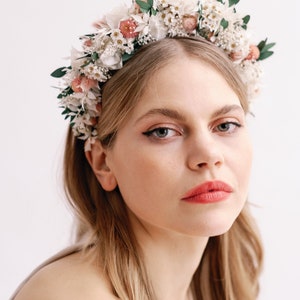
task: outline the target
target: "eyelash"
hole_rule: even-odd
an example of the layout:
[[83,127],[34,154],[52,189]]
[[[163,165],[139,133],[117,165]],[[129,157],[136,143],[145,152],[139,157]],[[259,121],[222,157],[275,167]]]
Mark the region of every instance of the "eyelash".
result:
[[[170,132],[174,132],[174,135],[171,136],[178,135],[180,134],[175,130],[175,129],[167,127],[158,127],[151,130],[142,133],[148,137],[152,137],[158,139],[165,139],[169,137],[167,136],[169,133]],[[163,137],[158,135],[159,131],[163,131],[161,130],[167,131],[166,135],[164,136]]]
[[[226,121],[228,122],[223,122],[217,125],[214,129],[214,131],[217,131],[221,133],[231,134],[231,133],[235,132],[236,129],[242,127],[242,125],[240,123],[231,121]],[[231,129],[225,130],[220,130],[220,127],[226,125],[230,125],[234,126],[234,128],[230,130]]]
[[[143,135],[157,139],[164,140],[162,139],[167,139],[170,132],[174,132],[174,133],[171,137],[178,135],[181,135],[175,129],[167,127],[158,127],[145,132],[143,132]],[[228,122],[223,122],[214,127],[213,132],[218,132],[226,134],[230,134],[234,133],[237,129],[243,126],[240,123],[231,121],[226,121]],[[224,125],[228,127],[226,128],[225,129],[225,130],[219,128]],[[161,133],[165,136],[159,136],[159,134]],[[162,132],[158,133],[160,131],[165,131],[162,133]],[[233,128],[230,127],[234,126],[233,127]]]

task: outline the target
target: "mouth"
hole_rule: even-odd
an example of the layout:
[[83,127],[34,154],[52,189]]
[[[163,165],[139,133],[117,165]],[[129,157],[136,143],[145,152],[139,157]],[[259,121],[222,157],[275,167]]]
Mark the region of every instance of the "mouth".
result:
[[228,184],[222,181],[221,181],[215,180],[217,181],[208,181],[188,191],[181,199],[182,200],[188,202],[204,204],[214,203],[226,200],[233,192],[233,188]]

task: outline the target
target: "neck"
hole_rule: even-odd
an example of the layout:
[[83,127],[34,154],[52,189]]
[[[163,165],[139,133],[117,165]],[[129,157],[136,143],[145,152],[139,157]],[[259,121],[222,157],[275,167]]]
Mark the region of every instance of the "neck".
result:
[[142,249],[146,270],[156,296],[156,300],[188,300],[193,299],[192,280],[194,274],[199,265],[208,240],[208,237],[192,237],[160,229],[155,229],[151,228],[151,231],[141,226],[137,229],[134,225],[136,235]]

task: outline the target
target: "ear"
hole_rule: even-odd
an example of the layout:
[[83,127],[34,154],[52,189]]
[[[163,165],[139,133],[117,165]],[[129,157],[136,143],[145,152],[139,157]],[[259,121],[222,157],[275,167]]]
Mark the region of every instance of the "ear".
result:
[[107,191],[111,191],[115,189],[117,186],[117,182],[115,177],[111,169],[108,167],[107,162],[107,152],[103,147],[100,141],[96,140],[95,142],[91,144],[91,148],[90,151],[86,151],[85,154],[88,161],[94,173],[97,178],[103,189]]

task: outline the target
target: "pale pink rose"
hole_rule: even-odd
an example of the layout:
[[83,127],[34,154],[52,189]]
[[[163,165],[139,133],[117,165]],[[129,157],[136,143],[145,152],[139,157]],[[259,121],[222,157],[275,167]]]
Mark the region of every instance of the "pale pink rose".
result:
[[72,81],[71,85],[72,89],[75,93],[81,93],[82,91],[82,89],[80,85],[81,85],[81,77],[77,77]]
[[97,103],[96,105],[96,109],[100,114],[102,111],[102,104],[101,103]]
[[91,117],[89,121],[90,121],[91,126],[93,126],[97,125],[98,121],[98,118],[96,117]]
[[84,76],[79,76],[81,77],[77,77],[72,81],[71,85],[72,89],[75,93],[82,93],[83,91],[87,91],[91,89],[92,88],[96,87],[98,83],[97,80],[91,79]]
[[184,15],[182,21],[183,27],[185,30],[185,31],[189,33],[196,29],[197,25],[197,17],[193,15]]
[[256,60],[258,59],[260,55],[260,51],[258,47],[254,45],[250,45],[250,48],[248,56],[247,55],[246,60]]
[[88,78],[83,76],[82,78],[81,85],[82,89],[85,91],[87,91],[93,88],[97,87],[98,83],[98,81],[97,80]]
[[133,19],[128,19],[120,22],[119,27],[121,34],[122,32],[123,37],[128,38],[133,38],[137,37],[139,33],[137,32],[135,32],[135,30],[137,27],[137,25]]
[[233,61],[237,61],[242,59],[243,58],[242,54],[243,53],[239,51],[237,52],[231,52],[229,55],[229,56]]
[[90,39],[84,41],[84,46],[89,47],[91,47],[93,43]]

